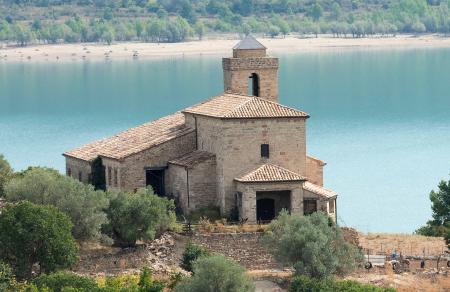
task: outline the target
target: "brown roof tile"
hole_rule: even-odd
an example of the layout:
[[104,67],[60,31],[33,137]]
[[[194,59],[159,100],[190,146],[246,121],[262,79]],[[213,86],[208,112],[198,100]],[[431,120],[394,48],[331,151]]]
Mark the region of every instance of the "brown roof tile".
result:
[[176,113],[154,121],[143,124],[137,127],[126,130],[111,137],[107,138],[91,143],[85,145],[67,152],[63,155],[77,158],[82,160],[91,161],[99,156],[103,156],[115,159],[120,159],[139,152],[165,142],[177,137],[187,134],[195,130],[186,126],[184,116],[181,112]]
[[242,176],[234,179],[237,181],[242,182],[277,182],[298,181],[302,181],[306,180],[306,178],[296,173],[279,166],[271,164],[264,164]]
[[307,181],[307,182],[304,183],[303,188],[306,190],[318,195],[328,198],[332,198],[337,196],[337,194],[335,192],[318,185],[312,183]]
[[215,158],[215,155],[209,152],[203,151],[193,151],[183,156],[173,160],[169,161],[169,163],[187,167],[190,168],[202,162]]
[[226,93],[207,100],[184,110],[183,112],[214,117],[221,118],[228,118],[232,119],[237,118],[265,118],[296,117],[307,118],[310,116],[304,112],[273,102],[257,97]]

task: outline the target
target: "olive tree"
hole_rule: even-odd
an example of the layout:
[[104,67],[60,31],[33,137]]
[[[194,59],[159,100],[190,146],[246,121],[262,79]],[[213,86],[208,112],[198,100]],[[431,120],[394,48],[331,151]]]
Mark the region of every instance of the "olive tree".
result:
[[110,204],[106,212],[110,223],[104,226],[104,231],[112,237],[116,245],[123,247],[135,246],[137,240],[152,240],[156,236],[173,227],[176,222],[175,209],[175,205],[173,201],[155,195],[151,189],[141,188],[134,194],[122,192],[110,192]]
[[0,154],[0,196],[1,198],[4,194],[4,187],[5,185],[10,179],[12,177],[13,171],[7,160],[6,160],[2,154]]
[[241,266],[233,261],[226,258],[220,255],[203,257],[194,262],[193,271],[193,276],[182,281],[175,287],[174,292],[214,292],[218,291],[225,292],[246,292],[255,290],[253,283],[245,274],[245,269]]
[[69,216],[74,225],[73,230],[74,237],[79,240],[90,240],[100,238],[101,226],[107,222],[106,215],[103,210],[108,207],[108,198],[104,191],[96,191],[93,186],[84,184],[69,177],[61,175],[55,170],[44,168],[31,168],[17,175],[6,184],[5,191],[5,196],[8,201],[15,202],[25,200],[38,204],[48,205],[52,205]]
[[36,205],[30,202],[24,201],[17,204],[9,204],[0,215],[0,259],[12,266],[18,279],[25,279],[30,278],[33,265],[38,264],[40,268],[39,272],[49,273],[57,270],[71,267],[76,261],[78,253],[77,245],[71,233],[72,224],[68,216],[59,211],[54,206],[44,206]]
[[294,266],[296,273],[316,278],[323,278],[335,274],[345,274],[355,269],[362,260],[362,255],[356,247],[345,241],[340,228],[330,221],[326,214],[318,212],[308,216],[294,215],[290,215],[287,211],[283,211],[268,227],[263,237],[263,242],[268,249],[280,263]]

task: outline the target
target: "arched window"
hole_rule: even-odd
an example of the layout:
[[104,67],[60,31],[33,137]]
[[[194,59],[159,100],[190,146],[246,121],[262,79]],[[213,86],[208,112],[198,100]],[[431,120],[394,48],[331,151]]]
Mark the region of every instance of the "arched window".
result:
[[259,77],[256,73],[252,73],[249,77],[249,87],[248,89],[249,95],[256,96],[260,97],[259,96]]

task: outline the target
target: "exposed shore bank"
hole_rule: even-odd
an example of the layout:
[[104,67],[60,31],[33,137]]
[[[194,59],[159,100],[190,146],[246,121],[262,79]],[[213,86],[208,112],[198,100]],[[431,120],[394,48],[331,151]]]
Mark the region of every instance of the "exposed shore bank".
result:
[[[200,55],[229,55],[231,49],[239,39],[207,39],[200,41],[194,41],[179,43],[147,43],[137,42],[115,43],[108,45],[96,43],[56,44],[36,45],[25,47],[19,47],[0,45],[0,61],[73,61],[115,59],[136,59],[191,56]],[[330,36],[321,36],[317,38],[300,38],[296,37],[276,38],[258,38],[269,49],[269,53],[276,54],[296,53],[333,50],[364,49],[445,48],[450,48],[450,37],[445,37],[434,35],[413,36],[409,35],[401,35],[394,37],[352,38],[334,38]]]

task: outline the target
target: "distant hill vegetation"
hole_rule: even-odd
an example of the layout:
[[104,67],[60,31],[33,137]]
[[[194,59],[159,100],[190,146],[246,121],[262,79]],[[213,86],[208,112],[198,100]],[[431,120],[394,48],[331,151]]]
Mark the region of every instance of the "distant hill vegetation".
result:
[[398,33],[437,33],[448,34],[450,30],[450,0],[0,0],[0,41],[15,42],[20,45],[25,45],[31,42],[44,43],[71,42],[92,42],[133,41],[160,42],[177,42],[196,37],[201,38],[207,33],[257,33],[275,37],[292,33],[316,36],[321,33],[328,33],[338,37],[392,36]]

